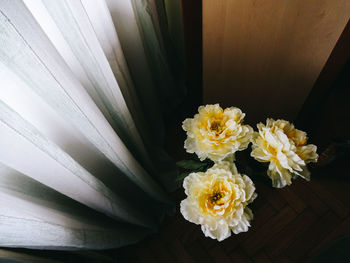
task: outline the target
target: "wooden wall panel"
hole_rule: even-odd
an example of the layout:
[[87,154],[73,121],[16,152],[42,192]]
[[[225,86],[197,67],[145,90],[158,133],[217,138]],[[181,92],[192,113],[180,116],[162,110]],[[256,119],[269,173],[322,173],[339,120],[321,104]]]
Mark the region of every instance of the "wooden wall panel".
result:
[[283,118],[293,121],[305,100],[350,17],[350,0],[203,0],[203,83],[204,103],[214,103],[218,102],[223,106],[237,106],[247,113],[248,122],[264,121],[266,117]]

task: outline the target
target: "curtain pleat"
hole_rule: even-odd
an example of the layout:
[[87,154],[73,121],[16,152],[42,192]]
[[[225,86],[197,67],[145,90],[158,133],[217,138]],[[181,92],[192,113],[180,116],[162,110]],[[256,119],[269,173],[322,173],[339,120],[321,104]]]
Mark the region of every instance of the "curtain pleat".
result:
[[[138,152],[142,155],[143,159],[148,160],[148,156],[143,143],[135,125],[134,121],[126,104],[113,72],[100,44],[84,7],[80,1],[44,1],[43,3],[52,18],[69,46],[78,62],[81,66],[86,78],[82,81],[89,82],[90,85],[84,85],[84,87],[99,108],[107,119],[122,140],[127,143],[129,149],[137,148]],[[30,0],[27,5],[31,3]],[[68,65],[72,68],[74,66]]]
[[181,88],[177,86],[176,81],[171,73],[169,66],[166,59],[166,52],[164,48],[164,44],[162,40],[158,17],[154,0],[150,0],[144,1],[132,1],[135,12],[135,17],[140,29],[144,42],[144,46],[148,64],[154,81],[155,82],[156,92],[161,102],[161,106],[164,110],[165,114],[169,114],[173,108],[179,105],[184,94],[181,93]]
[[[25,174],[73,199],[78,201],[90,207],[114,217],[134,224],[143,225],[147,222],[146,226],[154,226],[151,221],[147,220],[147,216],[142,216],[138,211],[127,204],[127,202],[115,196],[109,189],[93,176],[84,169],[68,155],[55,145],[48,140],[37,130],[8,107],[4,103],[0,102],[0,129],[2,138],[0,147],[8,150],[0,152],[0,160],[12,167],[15,167]],[[48,176],[52,171],[56,176]]]
[[132,180],[152,196],[161,201],[166,200],[165,193],[152,179],[137,162],[126,147],[88,94],[72,73],[67,67],[65,63],[44,34],[44,33],[21,1],[11,1],[11,5],[5,5],[1,8],[6,12],[6,16],[2,14],[1,18],[3,34],[1,38],[2,43],[6,48],[6,52],[0,52],[0,55],[5,64],[31,86],[33,90],[62,116],[78,129],[111,161],[124,173]]
[[[162,48],[162,42],[157,40],[161,33],[163,38],[168,39],[158,28],[152,29],[153,21],[157,18],[151,14],[156,11],[154,7],[157,3],[152,0],[148,1],[138,0],[139,1],[128,0],[122,1],[106,0],[115,27],[134,82],[134,86],[137,94],[140,99],[140,104],[145,121],[151,124],[148,128],[149,132],[142,135],[151,158],[156,167],[157,171],[156,175],[158,180],[169,190],[173,190],[178,187],[173,180],[176,169],[173,162],[162,149],[164,142],[164,125],[162,120],[168,116],[172,107],[178,106],[180,96],[185,96],[183,80],[176,84],[176,80],[180,80],[179,75],[173,70],[169,73],[169,66],[163,67],[162,64],[167,56]],[[167,101],[166,95],[169,91],[172,94],[177,94],[171,101]],[[149,33],[146,29],[152,28]]]
[[136,17],[131,0],[120,1],[106,0],[109,9],[125,55],[128,59],[128,65],[132,73],[132,77],[139,96],[142,97],[142,109],[148,122],[153,124],[151,128],[152,132],[150,134],[154,142],[161,142],[164,128],[161,121],[162,117],[161,112],[159,109],[159,99],[156,93],[155,85],[147,59],[146,51],[143,44],[141,32],[137,24]]
[[[1,223],[0,228],[1,235],[0,242],[3,246],[12,247],[22,247],[56,249],[76,249],[80,248],[89,249],[104,249],[119,246],[126,241],[133,242],[150,231],[144,228],[130,226],[116,223],[106,217],[94,214],[91,210],[38,182],[1,163],[0,170],[1,174],[0,181],[0,204],[2,212],[0,216]],[[16,239],[15,246],[12,239]],[[6,215],[2,215],[5,211]]]
[[105,1],[93,2],[95,1],[84,0],[82,3],[101,46],[117,81],[127,105],[131,113],[135,123],[141,135],[148,132],[148,128],[143,116],[142,111],[136,90],[130,74],[125,56],[124,56],[122,48],[109,11]]
[[15,252],[4,249],[0,249],[0,260],[6,260],[6,263],[63,263],[62,261],[54,260],[36,256],[28,255],[29,254]]
[[146,235],[155,231],[165,213],[172,211],[173,205],[166,191],[176,187],[174,180],[177,170],[173,160],[163,151],[164,135],[163,117],[170,113],[164,109],[166,105],[173,106],[178,104],[185,88],[176,81],[172,67],[168,62],[167,45],[160,25],[156,3],[143,1],[51,0],[0,0],[0,76],[1,80],[0,97],[0,246],[48,249],[100,249],[113,248],[136,242]]

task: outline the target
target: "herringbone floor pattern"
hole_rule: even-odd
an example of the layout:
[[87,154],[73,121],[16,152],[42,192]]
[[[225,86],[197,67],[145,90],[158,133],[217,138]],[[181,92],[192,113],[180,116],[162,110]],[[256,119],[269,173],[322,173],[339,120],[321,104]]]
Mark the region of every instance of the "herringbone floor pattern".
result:
[[[275,189],[270,186],[270,181],[259,178],[252,178],[256,186],[258,197],[250,206],[255,216],[252,222],[252,226],[248,232],[232,236],[220,243],[204,236],[199,226],[186,221],[180,213],[178,206],[176,216],[167,218],[161,227],[160,232],[135,245],[124,247],[118,251],[120,261],[130,263],[134,262],[145,263],[149,262],[168,263],[201,263],[218,262],[222,263],[269,262],[283,263],[292,262],[306,262],[323,252],[332,243],[342,237],[350,235],[350,173],[348,168],[349,156],[344,156],[326,167],[313,169],[311,182],[307,182],[301,179],[294,180],[292,185],[281,189]],[[321,119],[320,126],[313,134],[313,143],[319,146],[318,154],[324,151],[330,138],[338,136],[348,138],[349,131],[348,122],[343,121],[349,119],[348,103],[332,103],[323,114]],[[181,127],[181,123],[185,116],[192,116],[189,111],[182,110],[189,113],[180,115],[169,121],[167,132],[167,150],[175,160],[192,159],[192,155],[186,155],[182,145],[186,136]],[[182,188],[173,197],[179,202],[185,198]],[[336,262],[349,262],[340,260]]]
[[[318,178],[314,175],[313,181],[309,182],[296,179],[292,185],[283,189],[273,189],[263,182],[256,182],[258,197],[251,206],[255,215],[251,229],[247,232],[232,236],[223,242],[219,242],[203,236],[199,226],[190,223],[183,219],[179,212],[173,217],[167,218],[159,233],[147,238],[141,243],[123,248],[120,255],[124,262],[150,262],[189,263],[199,262],[203,263],[216,262],[224,263],[233,262],[276,262],[280,263],[287,262],[303,262],[331,242],[342,236],[350,234],[350,222],[349,209],[350,205],[349,182]],[[180,200],[185,197],[179,192],[176,199]]]

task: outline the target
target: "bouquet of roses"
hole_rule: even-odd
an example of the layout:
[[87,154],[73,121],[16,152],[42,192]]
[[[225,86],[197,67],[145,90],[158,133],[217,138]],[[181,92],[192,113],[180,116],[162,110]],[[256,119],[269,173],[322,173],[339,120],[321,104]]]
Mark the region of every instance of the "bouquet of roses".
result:
[[190,173],[185,173],[183,184],[187,198],[181,202],[181,212],[185,219],[196,224],[200,224],[203,232],[207,236],[222,241],[230,236],[232,231],[235,234],[248,231],[253,215],[251,209],[247,207],[257,196],[254,184],[248,176],[238,172],[235,163],[235,152],[245,150],[251,142],[252,144],[251,156],[258,161],[269,163],[267,174],[271,179],[273,187],[281,188],[292,183],[292,178],[301,177],[310,181],[310,173],[307,168],[307,163],[317,161],[316,145],[307,144],[307,137],[305,132],[295,129],[294,125],[284,120],[267,119],[265,124],[261,123],[257,125],[258,131],[254,131],[252,127],[243,124],[244,114],[240,109],[233,107],[222,109],[219,104],[200,106],[195,117],[184,120],[182,128],[188,133],[184,146],[187,152],[196,154],[201,162],[196,162],[192,160],[185,160],[178,162],[178,165],[186,169],[191,168],[195,170]]

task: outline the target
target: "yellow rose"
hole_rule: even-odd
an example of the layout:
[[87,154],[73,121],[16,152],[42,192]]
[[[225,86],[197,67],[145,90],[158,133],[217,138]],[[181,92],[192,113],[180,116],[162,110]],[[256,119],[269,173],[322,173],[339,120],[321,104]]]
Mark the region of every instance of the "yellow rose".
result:
[[247,148],[253,133],[253,129],[248,125],[242,125],[243,119],[245,115],[240,109],[234,107],[223,109],[217,104],[213,105],[200,106],[197,113],[193,119],[189,118],[184,121],[182,127],[187,133],[187,138],[184,146],[188,153],[196,153],[201,161],[202,160],[209,158],[215,162],[220,161],[239,150],[243,150]]
[[307,168],[306,164],[310,162],[317,162],[318,154],[316,153],[317,147],[311,144],[306,145],[307,137],[305,132],[295,129],[294,125],[284,120],[279,120],[267,119],[266,125],[260,123],[257,125],[259,132],[254,132],[252,143],[253,143],[251,155],[252,157],[261,162],[270,162],[268,170],[268,175],[272,180],[272,184],[274,187],[281,188],[287,185],[291,185],[291,178],[299,176],[307,180],[310,180],[310,173]]
[[227,238],[231,235],[231,231],[236,234],[247,231],[253,216],[252,211],[246,206],[256,198],[255,188],[253,183],[250,178],[245,175],[239,175],[234,164],[224,161],[216,164],[205,172],[192,173],[186,177],[183,184],[187,198],[181,202],[181,212],[185,219],[196,224],[200,224],[204,235],[221,241]]

